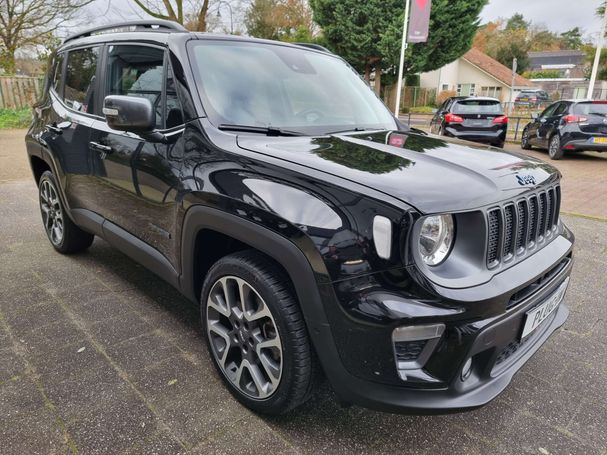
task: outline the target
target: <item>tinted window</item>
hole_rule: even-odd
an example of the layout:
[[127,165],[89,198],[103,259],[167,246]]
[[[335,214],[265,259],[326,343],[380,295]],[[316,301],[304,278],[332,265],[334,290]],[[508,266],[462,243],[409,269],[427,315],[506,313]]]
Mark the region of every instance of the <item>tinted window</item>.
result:
[[164,73],[163,61],[164,57],[164,51],[160,49],[146,46],[127,45],[119,46],[109,46],[107,71],[106,94],[144,97],[150,100],[156,112],[157,128],[162,128],[163,121],[162,112],[162,93]]
[[165,125],[165,128],[171,128],[183,124],[183,119],[182,108],[176,92],[172,68],[169,63],[167,70],[166,95]]
[[542,113],[540,116],[541,117],[547,117],[553,115],[553,113],[557,107],[560,103],[554,103],[546,108]]
[[466,100],[457,102],[453,107],[453,113],[458,114],[502,114],[502,109],[501,105],[498,101],[486,100]]
[[61,53],[56,56],[55,61],[54,72],[52,78],[52,88],[59,94],[61,94],[62,72],[63,70],[64,55],[65,54]]
[[65,103],[74,110],[84,112],[91,113],[95,113],[95,81],[98,57],[99,55],[99,47],[94,47],[70,51],[68,54],[65,82],[64,94],[63,95]]
[[596,115],[607,116],[607,103],[587,103],[579,103],[573,106],[573,114],[578,115]]
[[562,115],[567,109],[568,105],[565,103],[560,103],[554,112],[553,116],[554,115]]

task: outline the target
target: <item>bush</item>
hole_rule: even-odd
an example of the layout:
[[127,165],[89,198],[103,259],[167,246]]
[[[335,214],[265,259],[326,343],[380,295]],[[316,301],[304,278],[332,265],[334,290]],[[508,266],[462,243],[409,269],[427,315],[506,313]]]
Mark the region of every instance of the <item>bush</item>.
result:
[[439,93],[436,100],[437,107],[443,104],[446,99],[450,97],[457,96],[457,92],[452,90],[446,90],[439,92]]
[[0,129],[23,128],[27,128],[31,124],[32,118],[31,108],[27,108],[13,109],[0,109]]
[[432,114],[434,109],[436,109],[432,106],[419,106],[417,107],[411,107],[409,110],[410,113],[428,114]]
[[537,71],[527,71],[523,73],[523,77],[530,79],[551,79],[558,78],[562,77],[559,70],[539,70]]

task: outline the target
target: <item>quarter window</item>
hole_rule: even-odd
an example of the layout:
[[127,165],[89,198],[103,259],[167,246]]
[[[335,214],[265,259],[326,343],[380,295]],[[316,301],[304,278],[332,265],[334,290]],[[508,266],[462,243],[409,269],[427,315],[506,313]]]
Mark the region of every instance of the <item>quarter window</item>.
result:
[[71,108],[77,111],[91,113],[95,113],[95,90],[96,84],[95,80],[99,53],[99,47],[88,48],[69,51],[65,79],[64,96],[64,102]]
[[52,87],[56,93],[61,94],[61,88],[63,73],[64,54],[61,53],[56,55],[54,70],[52,76]]

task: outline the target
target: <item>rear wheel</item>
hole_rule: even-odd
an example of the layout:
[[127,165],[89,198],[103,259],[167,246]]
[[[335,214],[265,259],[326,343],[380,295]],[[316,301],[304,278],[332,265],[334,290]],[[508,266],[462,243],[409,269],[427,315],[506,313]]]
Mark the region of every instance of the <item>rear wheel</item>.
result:
[[529,141],[529,132],[527,127],[523,131],[521,139],[521,148],[525,150],[530,150],[533,148],[532,147]]
[[548,152],[551,159],[556,160],[560,160],[563,156],[564,153],[561,144],[560,138],[558,134],[555,134],[550,138]]
[[49,171],[45,171],[42,175],[39,182],[39,201],[43,224],[48,237],[55,250],[63,254],[77,253],[86,249],[91,245],[94,239],[93,235],[82,230],[71,221],[66,212],[60,197],[57,184],[54,175]]
[[268,414],[280,414],[290,410],[306,401],[313,393],[318,376],[317,363],[308,335],[303,316],[292,292],[290,282],[279,267],[262,255],[254,251],[246,251],[229,255],[221,259],[210,269],[204,282],[201,297],[202,320],[207,343],[214,363],[231,393],[244,405],[255,411]]

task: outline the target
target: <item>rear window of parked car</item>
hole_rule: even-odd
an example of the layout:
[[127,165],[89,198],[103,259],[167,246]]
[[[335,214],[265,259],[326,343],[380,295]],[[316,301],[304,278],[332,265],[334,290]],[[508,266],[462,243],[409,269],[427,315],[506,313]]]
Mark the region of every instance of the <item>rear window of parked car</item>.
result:
[[591,114],[607,116],[607,103],[579,103],[573,106],[573,114],[580,115],[593,115]]
[[452,112],[455,114],[502,114],[502,109],[501,105],[498,101],[486,100],[467,100],[463,101],[458,101],[453,107]]
[[95,109],[94,103],[95,99],[95,81],[99,51],[99,47],[88,48],[69,51],[65,78],[64,97],[65,104],[77,111],[89,113],[94,113]]

